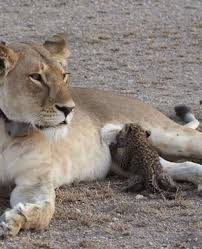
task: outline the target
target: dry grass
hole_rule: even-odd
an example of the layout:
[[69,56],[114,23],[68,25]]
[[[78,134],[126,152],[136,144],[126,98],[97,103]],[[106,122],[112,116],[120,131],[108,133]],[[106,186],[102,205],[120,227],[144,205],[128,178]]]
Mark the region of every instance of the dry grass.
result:
[[90,226],[94,223],[102,223],[109,222],[112,220],[112,216],[108,214],[104,213],[96,213],[93,211],[81,210],[78,208],[64,207],[64,206],[57,209],[55,215],[55,219],[65,220],[69,219],[70,220],[75,220],[79,222],[79,223],[83,225]]
[[[189,192],[177,192],[172,200],[164,200],[161,196],[149,195],[143,199],[137,200],[134,194],[123,193],[122,189],[126,182],[114,176],[102,182],[95,182],[75,184],[71,186],[64,186],[56,191],[57,195],[56,202],[56,211],[50,227],[47,231],[35,233],[23,232],[19,235],[20,240],[15,247],[7,247],[12,249],[17,248],[25,248],[30,249],[41,248],[48,249],[71,248],[115,248],[113,243],[102,242],[102,238],[112,238],[116,241],[115,237],[124,242],[120,248],[126,243],[132,243],[134,237],[137,238],[140,244],[144,241],[148,241],[148,234],[154,234],[151,236],[157,236],[156,233],[166,236],[167,233],[182,231],[186,230],[186,222],[189,221],[189,228],[201,230],[201,223],[194,218],[199,211],[200,213],[199,204],[189,197]],[[191,226],[189,217],[193,219]],[[173,228],[173,222],[177,225]],[[0,240],[0,248],[3,245]],[[149,245],[155,243],[150,241]],[[99,247],[101,243],[103,247]]]
[[85,240],[81,241],[79,245],[81,248],[96,249],[97,247],[96,243],[94,242],[96,241],[88,240]]

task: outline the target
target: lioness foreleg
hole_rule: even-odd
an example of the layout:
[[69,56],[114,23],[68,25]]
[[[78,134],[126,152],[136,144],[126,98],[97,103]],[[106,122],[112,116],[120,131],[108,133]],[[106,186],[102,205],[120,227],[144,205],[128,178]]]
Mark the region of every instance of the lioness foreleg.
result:
[[55,207],[55,193],[54,188],[52,184],[42,184],[38,183],[33,185],[18,185],[13,191],[11,195],[11,199],[10,201],[12,209],[6,211],[1,217],[1,226],[2,230],[1,232],[3,237],[15,236],[21,229],[43,229],[47,228],[53,215]]

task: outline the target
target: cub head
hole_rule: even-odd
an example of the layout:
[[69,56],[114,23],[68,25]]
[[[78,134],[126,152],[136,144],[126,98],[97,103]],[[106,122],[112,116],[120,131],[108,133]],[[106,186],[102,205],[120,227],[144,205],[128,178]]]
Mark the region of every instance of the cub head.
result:
[[69,55],[69,50],[64,36],[60,35],[54,35],[43,44],[25,43],[11,44],[9,47],[4,44],[0,44],[0,109],[9,120],[22,123],[29,124],[35,129],[37,129],[49,135],[53,135],[58,131],[66,131],[73,115],[73,110],[75,106],[74,102],[72,99],[69,86],[69,76],[64,67],[66,60]]
[[146,131],[139,125],[134,123],[127,123],[129,124],[125,124],[123,128],[117,135],[116,140],[117,138],[117,143],[119,147],[124,147],[129,143],[134,142],[140,139],[145,139],[147,140],[151,134],[150,130]]

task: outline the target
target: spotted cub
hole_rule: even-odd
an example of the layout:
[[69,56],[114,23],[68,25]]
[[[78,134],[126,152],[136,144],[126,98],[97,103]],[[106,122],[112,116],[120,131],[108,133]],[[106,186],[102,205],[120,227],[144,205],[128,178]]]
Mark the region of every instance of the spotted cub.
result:
[[[163,170],[159,160],[159,156],[157,152],[149,143],[148,138],[151,133],[148,131],[144,131],[139,125],[130,123],[125,125],[123,129],[119,132],[116,138],[116,143],[112,143],[110,146],[110,150],[112,155],[112,159],[116,161],[118,157],[121,168],[125,171],[130,172],[129,183],[126,190],[132,192],[139,192],[143,190],[147,190],[150,192],[160,192],[161,189],[166,190],[170,190],[174,191],[176,188],[174,183],[170,176],[167,175]],[[117,156],[119,149],[123,149],[121,155]]]

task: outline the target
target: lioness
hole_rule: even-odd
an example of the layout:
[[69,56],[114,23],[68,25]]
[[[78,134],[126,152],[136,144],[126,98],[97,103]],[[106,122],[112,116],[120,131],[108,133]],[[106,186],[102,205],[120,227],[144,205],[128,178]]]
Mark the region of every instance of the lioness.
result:
[[[177,124],[150,106],[132,98],[118,96],[114,96],[108,93],[91,89],[75,88],[69,89],[69,78],[63,67],[69,53],[67,43],[64,37],[59,35],[55,35],[43,44],[27,43],[21,43],[8,45],[0,44],[0,109],[3,114],[0,119],[0,177],[2,184],[14,182],[16,186],[11,194],[10,202],[11,208],[2,215],[1,220],[2,233],[4,237],[16,235],[22,229],[42,229],[47,227],[54,212],[55,188],[63,184],[68,184],[74,181],[101,179],[109,172],[111,164],[111,158],[108,146],[122,127],[124,123],[133,122],[139,123],[144,129],[151,131],[150,141],[162,155],[180,157],[191,157],[202,158],[202,134],[194,130]],[[200,186],[202,179],[202,166],[189,162],[177,164],[161,159],[162,166],[173,178],[189,180]],[[28,124],[31,128],[26,136],[10,136],[6,131],[6,119],[12,122]],[[195,128],[195,124],[190,125]]]

